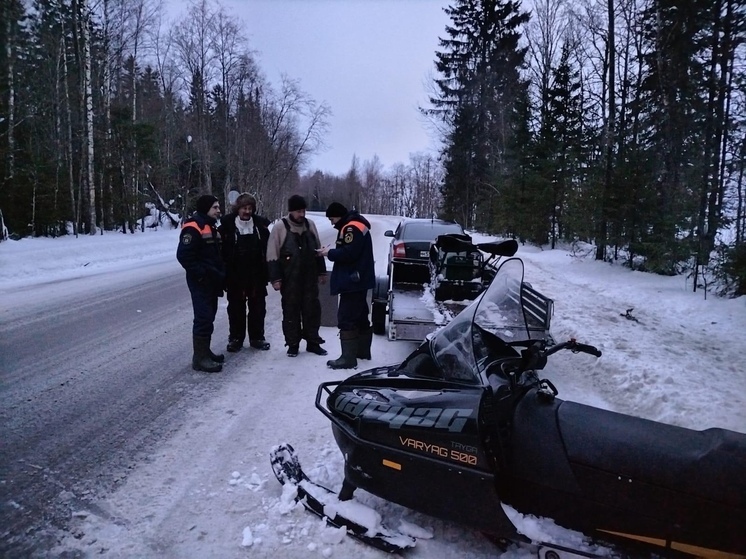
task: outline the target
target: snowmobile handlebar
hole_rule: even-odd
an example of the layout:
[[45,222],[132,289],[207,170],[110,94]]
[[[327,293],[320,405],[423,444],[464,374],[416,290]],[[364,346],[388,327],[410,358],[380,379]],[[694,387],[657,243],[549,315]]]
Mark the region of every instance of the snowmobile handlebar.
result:
[[555,353],[561,350],[567,349],[575,353],[586,353],[598,357],[602,357],[602,352],[593,345],[579,343],[573,338],[567,341],[557,344],[546,349],[544,352],[545,357]]
[[504,372],[508,369],[515,367],[514,371],[520,374],[527,371],[535,371],[544,369],[547,364],[549,356],[562,350],[567,349],[575,353],[586,353],[598,357],[602,357],[602,352],[595,347],[587,344],[578,343],[574,338],[567,341],[547,347],[545,341],[540,341],[536,340],[530,343],[522,342],[519,343],[515,342],[508,344],[515,346],[521,345],[526,349],[520,350],[520,357],[503,361],[500,365]]

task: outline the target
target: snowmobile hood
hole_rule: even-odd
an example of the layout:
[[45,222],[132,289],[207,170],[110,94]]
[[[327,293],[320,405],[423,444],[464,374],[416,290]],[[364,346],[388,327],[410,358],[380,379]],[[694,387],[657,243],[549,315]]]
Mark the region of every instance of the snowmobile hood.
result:
[[533,315],[525,309],[523,298],[523,285],[524,269],[523,262],[517,258],[510,258],[500,265],[488,289],[444,328],[435,333],[430,342],[430,352],[437,366],[448,381],[477,385],[489,384],[483,369],[497,349],[501,351],[510,350],[510,345],[518,342],[544,338],[545,333],[543,324],[532,324]]

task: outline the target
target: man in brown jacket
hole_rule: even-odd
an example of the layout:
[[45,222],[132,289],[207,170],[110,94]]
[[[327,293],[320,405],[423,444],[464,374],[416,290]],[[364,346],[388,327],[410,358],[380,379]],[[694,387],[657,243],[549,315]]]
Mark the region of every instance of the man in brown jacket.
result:
[[281,293],[283,315],[282,326],[287,348],[287,356],[297,357],[301,339],[305,339],[307,351],[319,355],[327,355],[327,351],[320,346],[325,342],[319,335],[321,319],[321,309],[318,284],[326,282],[326,267],[324,257],[318,254],[321,245],[317,229],[313,221],[306,219],[306,201],[302,196],[294,195],[288,199],[288,215],[275,223],[271,232],[267,249],[267,258],[270,282],[275,290]]

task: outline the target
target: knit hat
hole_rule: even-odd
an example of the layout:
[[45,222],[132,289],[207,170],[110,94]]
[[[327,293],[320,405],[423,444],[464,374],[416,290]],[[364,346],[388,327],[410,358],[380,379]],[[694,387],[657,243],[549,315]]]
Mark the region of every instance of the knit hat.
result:
[[306,209],[307,205],[305,200],[302,196],[298,195],[292,195],[288,200],[288,211],[294,211]]
[[326,218],[338,217],[340,218],[345,216],[348,212],[347,208],[338,202],[332,202],[328,207],[326,211]]
[[236,200],[234,204],[234,208],[238,209],[247,205],[251,205],[253,212],[256,212],[256,199],[250,194],[246,193],[242,193]]
[[219,199],[213,195],[207,194],[201,196],[196,203],[196,211],[202,214],[207,215],[210,210],[215,202]]

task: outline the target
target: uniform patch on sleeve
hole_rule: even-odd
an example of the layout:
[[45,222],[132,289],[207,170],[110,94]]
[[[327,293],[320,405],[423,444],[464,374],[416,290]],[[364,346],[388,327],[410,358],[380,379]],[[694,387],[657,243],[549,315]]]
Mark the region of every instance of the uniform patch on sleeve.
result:
[[344,241],[347,244],[352,243],[354,236],[354,230],[353,228],[349,228],[345,230]]
[[189,233],[183,233],[181,237],[181,243],[184,245],[188,245],[191,243],[192,237]]

